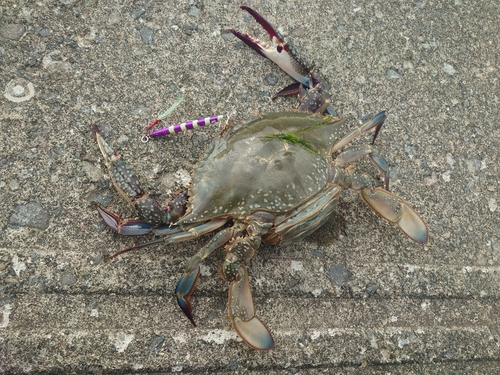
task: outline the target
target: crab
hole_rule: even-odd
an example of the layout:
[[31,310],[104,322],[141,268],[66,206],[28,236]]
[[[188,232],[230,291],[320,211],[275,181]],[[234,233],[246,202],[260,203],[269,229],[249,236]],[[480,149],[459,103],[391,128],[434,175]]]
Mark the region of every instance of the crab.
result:
[[[191,186],[173,193],[163,206],[155,197],[144,192],[134,172],[108,144],[95,125],[96,138],[112,181],[121,196],[137,210],[138,218],[125,219],[96,203],[98,214],[110,228],[120,234],[133,235],[155,234],[159,238],[116,252],[110,259],[125,252],[160,242],[175,243],[189,240],[219,230],[188,262],[175,290],[177,303],[191,323],[196,326],[190,298],[198,281],[201,263],[216,250],[223,247],[227,255],[221,267],[221,275],[229,284],[228,315],[236,332],[247,345],[258,350],[269,350],[275,346],[274,339],[266,326],[257,316],[253,301],[247,265],[262,243],[285,246],[296,242],[311,234],[324,224],[336,208],[342,189],[356,190],[364,202],[378,215],[397,226],[413,241],[423,245],[428,241],[429,233],[426,223],[408,203],[388,190],[388,163],[373,143],[387,115],[383,111],[350,132],[346,121],[329,115],[329,97],[324,80],[288,45],[261,15],[247,7],[241,7],[247,11],[269,32],[273,45],[268,45],[235,30],[233,33],[264,56],[270,57],[300,83],[285,89],[285,93],[298,90],[300,102],[297,110],[265,114],[235,127],[233,132],[217,138],[202,158],[194,173]],[[373,178],[353,167],[350,163],[367,155],[384,177],[385,186],[379,186]],[[369,131],[374,131],[372,143],[343,150],[351,141]]]

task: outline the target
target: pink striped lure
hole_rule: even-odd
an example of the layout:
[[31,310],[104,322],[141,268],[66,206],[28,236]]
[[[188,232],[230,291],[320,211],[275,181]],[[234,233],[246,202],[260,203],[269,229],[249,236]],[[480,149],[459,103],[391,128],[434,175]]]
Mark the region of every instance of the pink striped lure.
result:
[[183,132],[194,129],[222,120],[224,116],[221,115],[217,116],[213,116],[185,122],[180,124],[176,124],[169,127],[164,128],[156,130],[150,133],[149,137],[153,138],[175,133]]

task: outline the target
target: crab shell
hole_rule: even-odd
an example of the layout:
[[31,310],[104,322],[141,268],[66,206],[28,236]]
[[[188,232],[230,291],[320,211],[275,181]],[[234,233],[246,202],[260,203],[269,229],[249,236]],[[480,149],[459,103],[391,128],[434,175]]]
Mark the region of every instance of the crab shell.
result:
[[266,211],[278,216],[294,209],[322,190],[326,185],[328,174],[328,166],[331,159],[330,147],[346,128],[344,120],[339,120],[330,116],[321,116],[298,112],[281,112],[264,115],[241,125],[231,135],[217,139],[202,159],[194,174],[187,214],[177,223],[182,224],[202,222],[219,217],[229,217],[239,221],[257,211]]

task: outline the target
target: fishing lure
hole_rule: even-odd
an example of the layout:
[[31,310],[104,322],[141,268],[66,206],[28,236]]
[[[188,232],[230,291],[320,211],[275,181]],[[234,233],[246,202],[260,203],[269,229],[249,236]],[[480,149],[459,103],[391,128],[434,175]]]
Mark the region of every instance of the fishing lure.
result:
[[150,138],[162,136],[170,134],[182,132],[194,129],[222,120],[224,116],[221,115],[217,116],[213,116],[185,122],[180,124],[176,124],[169,127],[164,128],[156,130],[149,134]]
[[203,118],[197,120],[193,120],[178,124],[173,125],[168,127],[156,130],[148,134],[151,129],[158,123],[163,120],[171,114],[184,100],[181,96],[173,105],[160,115],[148,125],[141,138],[142,142],[146,143],[150,138],[154,137],[158,137],[170,134],[176,133],[183,132],[201,127],[221,120],[223,117],[222,115]]

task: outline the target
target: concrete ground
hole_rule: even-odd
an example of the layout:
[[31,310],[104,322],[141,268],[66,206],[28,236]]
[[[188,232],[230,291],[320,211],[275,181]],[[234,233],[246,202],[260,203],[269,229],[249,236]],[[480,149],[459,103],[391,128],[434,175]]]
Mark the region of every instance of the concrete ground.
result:
[[[3,0],[0,5],[0,88],[0,106],[0,373],[192,373],[311,374],[330,373],[491,374],[500,372],[500,200],[499,188],[500,136],[500,4],[496,1],[251,1],[247,2],[278,27],[332,84],[333,106],[341,117],[353,115],[352,124],[385,109],[389,115],[377,143],[391,163],[391,189],[413,205],[430,226],[431,240],[425,247],[412,243],[396,228],[380,220],[353,192],[344,192],[337,213],[316,233],[290,247],[263,246],[251,262],[250,270],[257,312],[273,333],[277,347],[268,354],[251,350],[234,334],[226,313],[227,285],[217,273],[224,254],[218,252],[206,264],[193,300],[198,327],[193,327],[176,305],[173,292],[186,260],[211,236],[178,245],[156,245],[103,264],[102,256],[130,246],[135,240],[114,234],[104,226],[91,202],[98,201],[125,216],[134,215],[110,185],[91,127],[96,121],[111,144],[129,161],[147,190],[162,195],[187,182],[206,146],[222,131],[224,123],[142,144],[139,139],[146,125],[182,95],[186,100],[169,118],[168,124],[211,115],[233,113],[232,119],[242,120],[256,113],[288,109],[297,101],[291,97],[270,102],[270,96],[293,80],[233,37],[228,30],[235,28],[265,38],[262,29],[234,1],[48,0],[33,1]],[[373,174],[373,167],[363,161],[360,166]]]

